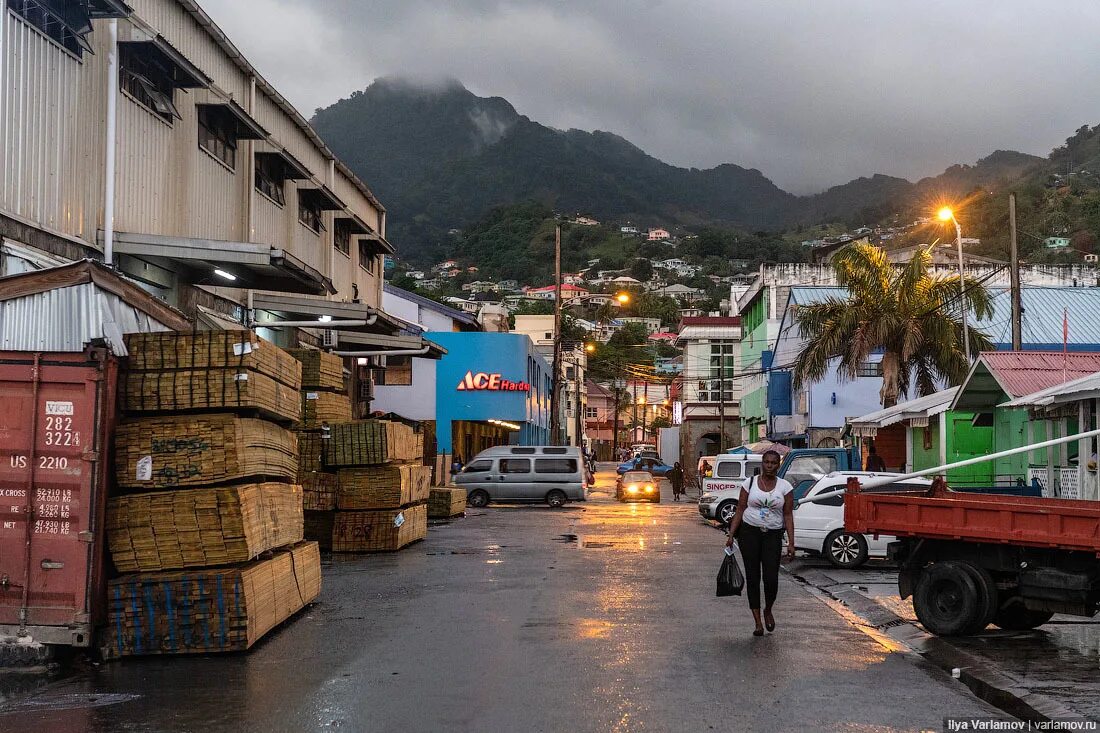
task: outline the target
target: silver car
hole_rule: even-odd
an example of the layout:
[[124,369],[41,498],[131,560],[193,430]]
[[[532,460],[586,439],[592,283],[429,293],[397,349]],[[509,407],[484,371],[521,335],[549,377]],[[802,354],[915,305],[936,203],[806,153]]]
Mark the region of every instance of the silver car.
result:
[[558,446],[499,446],[482,451],[454,477],[454,483],[468,492],[468,505],[481,508],[492,501],[533,503],[544,502],[553,507],[560,507],[568,501],[585,501],[587,486],[583,457],[579,448]]

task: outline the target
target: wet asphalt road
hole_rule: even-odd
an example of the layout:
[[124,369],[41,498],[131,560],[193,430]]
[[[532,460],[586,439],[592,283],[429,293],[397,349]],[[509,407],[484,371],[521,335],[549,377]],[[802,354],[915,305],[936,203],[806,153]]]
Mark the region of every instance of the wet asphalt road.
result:
[[430,529],[428,539],[393,555],[335,556],[326,560],[322,599],[243,655],[133,659],[80,672],[0,707],[0,731],[375,731],[837,731],[940,730],[944,715],[1002,716],[941,672],[888,649],[860,631],[790,577],[782,574],[775,634],[755,639],[745,600],[714,598],[714,581],[724,536],[699,519],[694,503],[672,503],[667,484],[661,505],[615,503],[609,473],[600,473],[600,485],[587,502],[555,511],[544,507],[488,507]]

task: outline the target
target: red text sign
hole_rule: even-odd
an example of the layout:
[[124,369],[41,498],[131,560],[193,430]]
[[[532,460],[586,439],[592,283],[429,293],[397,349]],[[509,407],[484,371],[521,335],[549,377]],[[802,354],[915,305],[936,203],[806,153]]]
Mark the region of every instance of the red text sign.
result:
[[530,390],[530,384],[524,381],[517,382],[505,379],[498,373],[473,372],[469,371],[457,386],[457,390],[464,391],[468,390],[475,391],[508,391],[525,392]]

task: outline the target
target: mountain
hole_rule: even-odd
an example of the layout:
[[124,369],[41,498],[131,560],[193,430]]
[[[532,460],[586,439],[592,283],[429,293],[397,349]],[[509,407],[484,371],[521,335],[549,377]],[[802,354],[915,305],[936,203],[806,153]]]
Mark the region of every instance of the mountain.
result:
[[812,196],[797,197],[782,190],[759,171],[727,163],[709,169],[677,168],[655,158],[611,132],[551,129],[518,113],[512,105],[500,97],[480,98],[454,79],[426,84],[388,76],[318,112],[310,122],[335,152],[372,187],[387,207],[390,239],[400,246],[403,257],[416,260],[445,245],[448,230],[469,225],[497,206],[532,201],[564,213],[580,212],[604,219],[647,225],[714,226],[754,231],[833,221],[848,224],[873,223],[931,201],[956,198],[972,190],[1019,177],[1045,160],[1013,151],[998,151],[972,165],[954,165],[941,175],[916,182],[882,175],[861,178]]

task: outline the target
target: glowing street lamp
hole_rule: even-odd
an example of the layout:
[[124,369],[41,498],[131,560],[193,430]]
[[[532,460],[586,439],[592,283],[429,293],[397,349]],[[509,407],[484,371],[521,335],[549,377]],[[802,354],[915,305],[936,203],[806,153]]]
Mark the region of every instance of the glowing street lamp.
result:
[[964,342],[964,353],[969,364],[971,356],[969,346],[968,321],[968,308],[965,298],[964,268],[962,244],[962,234],[961,227],[951,208],[944,206],[937,213],[938,218],[945,222],[949,221],[953,222],[956,230],[956,240],[958,259],[960,298],[960,304],[962,311],[962,326]]
[[593,353],[596,351],[596,347],[595,343],[587,342],[584,347],[587,353]]
[[630,297],[629,293],[623,292],[619,292],[615,298],[620,305],[624,305],[630,302]]

